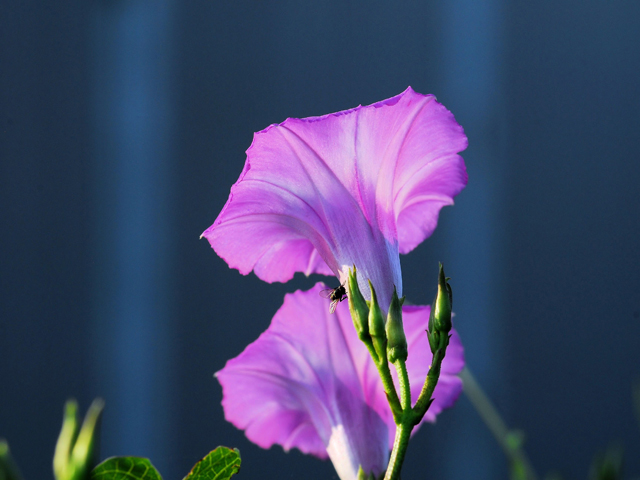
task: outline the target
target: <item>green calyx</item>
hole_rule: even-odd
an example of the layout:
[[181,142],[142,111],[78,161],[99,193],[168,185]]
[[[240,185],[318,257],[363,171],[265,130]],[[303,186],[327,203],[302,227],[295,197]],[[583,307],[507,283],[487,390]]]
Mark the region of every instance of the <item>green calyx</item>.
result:
[[402,314],[402,306],[406,297],[398,298],[397,292],[394,286],[394,291],[392,297],[386,323],[387,349],[388,359],[392,364],[398,360],[406,361],[408,354],[408,348],[406,338],[403,327]]
[[357,480],[376,480],[376,476],[372,473],[368,473],[370,474],[365,473],[362,467],[360,465],[357,476]]
[[348,280],[348,297],[349,307],[353,323],[357,333],[361,341],[370,340],[368,319],[369,315],[369,308],[358,286],[355,264],[353,270],[349,269]]

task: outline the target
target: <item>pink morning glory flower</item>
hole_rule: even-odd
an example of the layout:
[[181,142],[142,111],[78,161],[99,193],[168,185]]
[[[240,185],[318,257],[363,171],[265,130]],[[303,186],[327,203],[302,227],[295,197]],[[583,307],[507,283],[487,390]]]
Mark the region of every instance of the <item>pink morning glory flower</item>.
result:
[[245,275],[252,271],[266,282],[289,281],[296,272],[336,275],[344,284],[349,266],[357,265],[360,290],[369,295],[368,278],[377,290],[381,309],[387,311],[394,285],[401,297],[402,291],[399,253],[408,253],[434,231],[441,206],[453,204],[453,199],[467,184],[466,166],[458,153],[467,147],[467,137],[451,113],[432,96],[416,93],[410,87],[399,95],[377,103],[319,117],[300,119],[291,118],[255,134],[240,178],[232,188],[228,201],[212,226],[203,233],[217,253],[231,266]]
[[[395,433],[395,424],[377,371],[364,344],[357,337],[348,310],[339,308],[334,315],[329,315],[325,300],[318,295],[324,285],[320,283],[307,292],[299,291],[285,296],[284,304],[275,315],[269,328],[237,357],[229,361],[216,375],[223,388],[223,406],[226,419],[245,432],[249,440],[266,449],[277,443],[287,450],[294,448],[321,458],[330,457],[341,480],[356,480],[359,465],[367,472],[382,473],[386,468]],[[432,359],[426,332],[430,306],[409,306],[402,309],[409,354],[407,363],[413,399],[417,400]],[[433,396],[435,400],[422,421],[434,421],[437,414],[454,403],[462,389],[461,380],[455,376],[464,366],[463,349],[456,331],[452,331],[452,337],[442,366],[440,378]]]

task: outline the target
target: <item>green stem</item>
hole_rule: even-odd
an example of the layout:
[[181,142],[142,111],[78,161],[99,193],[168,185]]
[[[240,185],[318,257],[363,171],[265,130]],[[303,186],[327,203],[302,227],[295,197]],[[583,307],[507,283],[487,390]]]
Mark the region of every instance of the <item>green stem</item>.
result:
[[370,336],[368,337],[360,338],[360,340],[364,343],[370,354],[373,360],[375,365],[377,366],[380,360],[375,350],[371,337]]
[[385,476],[385,480],[399,479],[401,469],[406,453],[411,432],[417,422],[415,422],[414,413],[411,408],[411,398],[410,385],[405,360],[398,359],[393,363],[398,375],[400,390],[401,409],[398,416],[394,414],[394,419],[397,426],[393,447],[389,462]]
[[526,474],[526,478],[530,480],[537,480],[537,476],[525,452],[520,446],[508,441],[512,434],[494,406],[479,385],[467,367],[465,367],[460,374],[464,386],[463,390],[466,395],[503,450],[512,465],[522,465]]
[[403,412],[411,408],[411,396],[409,379],[405,361],[401,360],[397,360],[394,363],[398,375],[400,390],[400,399]]
[[401,405],[395,387],[386,358],[380,358],[376,352],[370,337],[368,338],[361,339],[367,348],[377,368],[382,381],[383,387],[396,422],[402,411]]
[[430,368],[426,379],[416,404],[413,409],[421,420],[428,409],[431,403],[431,397],[439,379],[441,364],[445,355],[447,344],[444,347],[437,350],[433,356],[432,364]]
[[391,408],[394,418],[396,425],[400,420],[403,410],[397,393],[395,387],[388,363],[386,359],[379,363],[376,363],[382,382],[384,390]]
[[397,427],[393,448],[385,477],[385,480],[395,480],[400,478],[400,474],[411,432],[415,426],[422,420],[431,403],[431,396],[438,381],[442,362],[446,349],[446,344],[434,354],[432,364],[415,407],[411,409],[411,400],[409,380],[405,362],[400,360],[396,361],[394,365],[398,372],[402,403],[402,411],[399,419],[394,415]]
[[413,425],[405,425],[401,424],[397,426],[393,448],[387,470],[385,475],[384,480],[398,480],[400,477],[400,473],[408,445]]

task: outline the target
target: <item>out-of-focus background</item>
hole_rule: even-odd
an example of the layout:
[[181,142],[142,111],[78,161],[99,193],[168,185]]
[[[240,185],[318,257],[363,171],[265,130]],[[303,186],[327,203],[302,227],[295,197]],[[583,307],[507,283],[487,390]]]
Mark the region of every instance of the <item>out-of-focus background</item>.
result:
[[[411,86],[420,93],[433,93],[453,112],[470,139],[465,157],[470,184],[442,214],[437,232],[403,260],[405,292],[414,303],[429,303],[434,295],[438,260],[443,262],[454,289],[455,323],[465,343],[469,366],[510,425],[525,431],[527,452],[540,475],[556,470],[567,479],[586,477],[592,457],[615,440],[625,445],[627,478],[640,475],[640,427],[634,416],[631,385],[640,378],[640,2],[619,0],[351,1],[300,2],[133,0],[70,2],[5,0],[0,7],[0,437],[6,437],[27,480],[52,478],[51,460],[65,399],[76,396],[84,411],[96,395],[105,398],[102,455],[148,455],[166,479],[182,477],[195,462],[219,444],[241,448],[243,465],[239,478],[337,479],[330,463],[275,447],[268,452],[253,445],[223,418],[220,387],[212,375],[264,330],[287,292],[310,287],[318,277],[271,285],[229,269],[199,235],[215,220],[240,172],[254,132],[287,118],[319,115],[385,99]],[[420,431],[410,446],[403,478],[490,479],[508,477],[503,454],[463,394],[457,405]]]

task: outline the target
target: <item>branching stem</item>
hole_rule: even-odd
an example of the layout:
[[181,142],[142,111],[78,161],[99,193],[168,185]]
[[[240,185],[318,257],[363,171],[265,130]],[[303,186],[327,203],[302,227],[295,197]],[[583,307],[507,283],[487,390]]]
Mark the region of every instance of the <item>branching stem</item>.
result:
[[398,375],[401,397],[401,410],[400,415],[394,417],[397,426],[392,453],[384,480],[399,480],[402,467],[412,429],[423,419],[431,403],[431,397],[439,378],[442,361],[445,355],[447,344],[434,353],[432,364],[415,407],[411,408],[411,397],[409,380],[405,362],[401,360],[394,362]]

